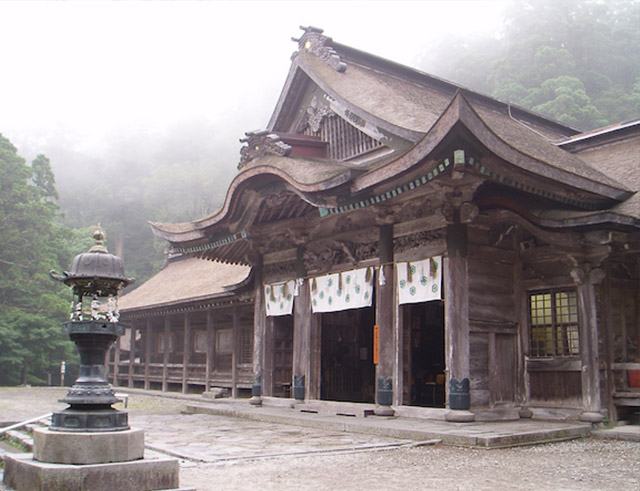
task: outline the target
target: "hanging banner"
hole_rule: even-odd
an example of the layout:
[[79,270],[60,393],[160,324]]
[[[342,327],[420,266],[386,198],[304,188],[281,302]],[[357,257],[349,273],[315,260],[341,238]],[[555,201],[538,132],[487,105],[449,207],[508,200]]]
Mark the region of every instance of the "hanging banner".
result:
[[276,316],[291,315],[293,310],[293,301],[297,287],[297,280],[291,280],[283,283],[268,284],[264,286],[266,313],[267,316]]
[[373,268],[370,267],[317,277],[311,279],[311,294],[312,312],[332,312],[358,308],[368,307],[372,306],[373,288]]
[[400,304],[425,302],[435,300],[440,300],[442,297],[441,286],[442,288],[442,257],[438,256],[419,261],[396,263],[397,279],[397,286]]

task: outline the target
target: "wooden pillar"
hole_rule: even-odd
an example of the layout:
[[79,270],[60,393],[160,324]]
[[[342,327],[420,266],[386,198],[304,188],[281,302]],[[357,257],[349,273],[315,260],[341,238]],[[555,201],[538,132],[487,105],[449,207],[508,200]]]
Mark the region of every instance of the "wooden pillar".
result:
[[595,286],[603,280],[605,275],[603,270],[599,268],[593,268],[587,264],[583,264],[576,267],[570,273],[576,284],[578,309],[580,328],[580,352],[582,367],[581,375],[583,411],[580,417],[581,420],[594,423],[598,423],[602,421],[599,364],[597,314],[595,290]]
[[207,310],[206,315],[206,327],[207,331],[206,338],[206,350],[205,373],[205,391],[208,391],[210,388],[211,376],[211,372],[213,368],[214,364],[214,343],[213,318],[213,314],[211,310]]
[[118,387],[119,383],[118,377],[119,377],[120,353],[120,349],[121,337],[117,337],[115,344],[114,358],[113,379],[113,385]]
[[262,375],[262,396],[273,396],[273,387],[274,357],[275,325],[279,317],[265,317],[264,325],[263,344]]
[[170,322],[170,318],[168,314],[166,314],[164,319],[163,334],[163,358],[162,381],[162,391],[168,391],[168,370],[169,354]]
[[[395,302],[394,293],[393,239],[393,225],[382,225],[379,229],[379,240],[378,247],[379,251],[380,269],[383,274],[379,272],[376,284],[376,310],[375,314],[378,343],[378,362],[376,366],[376,405],[375,414],[389,417],[395,413],[391,406],[393,402],[393,378],[395,353],[394,306]],[[384,284],[379,280],[384,276]]]
[[133,322],[130,329],[130,338],[129,355],[128,378],[128,387],[134,387],[133,379],[135,358],[136,342],[136,328]]
[[309,280],[305,280],[299,288],[298,295],[294,300],[294,317],[292,373],[292,397],[299,401],[304,401],[307,396],[307,386],[311,376],[310,372],[311,352],[311,318],[313,315],[311,309]]
[[152,325],[151,320],[149,317],[146,321],[146,324],[144,334],[144,347],[145,351],[144,360],[144,388],[148,390],[150,387],[150,362],[152,342]]
[[262,256],[260,256],[253,266],[254,284],[255,297],[254,302],[254,335],[253,358],[253,364],[254,380],[252,388],[252,396],[249,402],[254,405],[260,405],[262,401],[263,375],[264,347],[264,340],[266,324],[266,316],[264,302],[264,289],[262,284],[263,280]]
[[182,379],[182,393],[186,395],[188,388],[188,381],[189,365],[191,356],[191,318],[189,313],[185,313],[183,321],[183,357],[182,364],[183,362]]
[[238,366],[240,346],[239,339],[240,341],[239,328],[240,330],[238,308],[235,306],[232,313],[232,345],[233,349],[232,354],[232,398],[237,398],[238,393],[237,392]]
[[470,376],[469,359],[470,355],[469,338],[469,289],[467,255],[467,225],[462,223],[452,223],[447,226],[446,236],[447,248],[447,256],[444,261],[445,307],[445,333],[446,355],[448,374],[448,406],[452,411],[447,412],[446,419],[452,421],[473,421],[474,415],[468,412],[470,405]]

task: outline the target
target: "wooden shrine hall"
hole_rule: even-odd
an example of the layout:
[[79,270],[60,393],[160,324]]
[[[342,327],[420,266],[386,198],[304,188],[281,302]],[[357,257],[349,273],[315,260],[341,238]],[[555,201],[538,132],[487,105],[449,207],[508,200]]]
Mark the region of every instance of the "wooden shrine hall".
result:
[[413,69],[335,42],[318,28],[303,28],[284,88],[265,130],[245,134],[237,174],[229,186],[223,206],[212,215],[181,224],[152,223],[154,233],[168,242],[170,253],[166,266],[157,275],[121,299],[122,318],[131,327],[111,356],[111,375],[117,384],[187,392],[221,386],[257,405],[276,396],[301,402],[337,401],[375,404],[376,415],[391,415],[408,407],[429,408],[430,414],[453,421],[562,417],[594,422],[626,418],[640,407],[640,197],[640,120],[584,133]]

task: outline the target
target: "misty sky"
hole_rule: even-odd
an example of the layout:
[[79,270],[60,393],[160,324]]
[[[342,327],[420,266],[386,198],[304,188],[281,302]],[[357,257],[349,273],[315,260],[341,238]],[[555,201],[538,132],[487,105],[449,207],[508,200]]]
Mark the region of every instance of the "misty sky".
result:
[[[51,139],[64,135],[63,143],[71,150],[96,155],[109,154],[110,134],[124,135],[135,140],[138,135],[160,133],[175,125],[203,123],[218,134],[237,141],[242,132],[265,127],[288,71],[291,54],[297,47],[289,38],[299,35],[298,25],[320,26],[335,40],[410,65],[429,49],[429,45],[453,33],[498,32],[504,2],[465,1],[429,2],[374,1],[274,2],[0,2],[0,40],[3,74],[0,78],[0,132],[11,139],[28,157],[51,145]],[[63,164],[53,161],[54,168]]]

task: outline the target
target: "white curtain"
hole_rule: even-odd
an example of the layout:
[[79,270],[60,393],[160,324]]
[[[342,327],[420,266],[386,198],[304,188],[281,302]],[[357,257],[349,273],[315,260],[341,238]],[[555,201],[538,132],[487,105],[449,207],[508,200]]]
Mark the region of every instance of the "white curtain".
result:
[[294,297],[297,293],[298,285],[296,279],[284,282],[264,285],[265,303],[267,316],[276,316],[291,315],[293,310],[293,303]]
[[372,306],[373,288],[373,267],[359,269],[316,277],[311,279],[311,297],[312,309],[313,313],[324,312],[332,312],[358,308],[368,307]]
[[425,260],[410,262],[402,262],[396,264],[397,278],[397,287],[400,304],[424,302],[434,300],[438,300],[442,298],[442,256],[436,256]]

